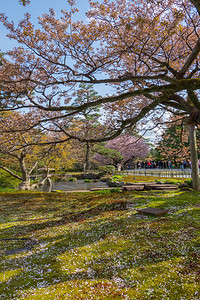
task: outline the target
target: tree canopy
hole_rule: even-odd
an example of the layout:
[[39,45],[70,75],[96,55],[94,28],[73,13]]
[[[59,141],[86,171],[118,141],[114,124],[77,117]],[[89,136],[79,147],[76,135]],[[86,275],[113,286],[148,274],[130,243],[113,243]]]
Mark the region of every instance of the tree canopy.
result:
[[157,159],[171,160],[172,162],[176,164],[183,160],[185,160],[189,161],[190,159],[190,152],[188,135],[188,131],[187,127],[183,127],[180,121],[176,119],[176,122],[168,124],[167,128],[166,128],[161,136],[161,139],[158,144],[155,150],[155,153],[157,157]]
[[96,152],[98,153],[96,156],[96,160],[97,160],[103,164],[112,165],[112,164],[116,166],[119,164],[122,166],[127,165],[133,161],[137,159],[142,159],[146,157],[148,153],[149,149],[149,148],[146,142],[140,137],[131,135],[126,133],[112,140],[108,141],[108,142],[104,147],[100,147]]
[[[21,46],[7,52],[8,62],[3,65],[0,72],[1,88],[4,92],[4,96],[1,95],[1,109],[36,108],[52,114],[46,114],[40,123],[49,118],[70,118],[78,114],[86,108],[102,105],[108,130],[98,133],[94,140],[110,139],[118,135],[126,128],[132,126],[150,113],[154,122],[161,110],[168,111],[188,117],[187,122],[200,123],[199,111],[200,107],[198,93],[200,87],[199,74],[199,60],[200,42],[199,33],[200,25],[198,1],[181,0],[173,1],[146,0],[141,2],[121,0],[117,1],[105,0],[100,3],[90,1],[90,10],[87,14],[87,21],[74,21],[74,15],[77,11],[73,1],[69,1],[71,5],[71,11],[63,10],[61,19],[57,18],[53,9],[39,18],[39,25],[36,29],[31,22],[29,13],[16,27],[5,15],[1,14],[1,20],[9,31],[9,37],[18,41]],[[109,86],[109,95],[73,107],[72,101],[80,83]]]
[[[70,144],[65,143],[56,145],[55,143],[48,145],[50,141],[55,141],[55,137],[47,132],[42,132],[41,128],[33,128],[26,133],[26,124],[29,123],[29,127],[33,123],[35,118],[32,114],[28,113],[9,112],[0,114],[0,169],[2,169],[21,181],[20,188],[23,189],[28,189],[37,187],[43,184],[47,178],[48,174],[48,168],[60,168],[60,166],[65,167],[67,163],[70,167],[73,163],[73,158],[70,154]],[[30,177],[34,171],[38,166],[40,167],[46,168],[47,172],[46,177],[43,178],[40,183],[31,186]]]

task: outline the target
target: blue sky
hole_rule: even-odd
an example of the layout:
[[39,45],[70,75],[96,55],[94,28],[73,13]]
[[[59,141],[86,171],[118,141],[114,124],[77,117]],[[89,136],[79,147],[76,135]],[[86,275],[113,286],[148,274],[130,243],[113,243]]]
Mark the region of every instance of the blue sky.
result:
[[[23,17],[25,13],[29,12],[31,15],[33,23],[37,23],[37,17],[42,15],[44,13],[48,13],[49,8],[53,8],[58,16],[59,18],[62,9],[67,9],[68,5],[67,0],[31,0],[31,4],[26,7],[23,6],[18,3],[18,0],[4,0],[1,4],[0,13],[6,13],[10,21],[13,20],[17,24]],[[0,22],[0,32],[1,36],[0,41],[0,50],[5,53],[7,50],[11,50],[13,47],[17,45],[16,42],[11,40],[6,37],[7,31]],[[77,5],[79,9],[79,12],[76,17],[82,19],[86,18],[85,13],[89,8],[88,0],[76,0]],[[101,95],[106,95],[109,91],[108,87],[95,86],[95,88],[99,93]],[[145,135],[149,138],[149,133]]]
[[[31,4],[25,7],[19,4],[17,0],[4,0],[1,4],[1,8],[0,13],[6,13],[10,22],[12,19],[16,25],[19,21],[23,19],[25,13],[31,13],[31,19],[34,24],[37,24],[37,17],[49,12],[49,8],[53,8],[59,18],[61,15],[61,10],[69,8],[67,0],[31,0]],[[0,51],[5,52],[8,50],[14,49],[12,48],[19,45],[13,40],[7,39],[6,35],[8,32],[0,22],[0,31],[1,35],[0,42]],[[86,17],[85,12],[87,12],[90,6],[89,5],[88,0],[76,0],[77,7],[79,8],[79,12],[76,14],[76,18],[83,19],[83,21]],[[108,92],[105,92],[105,88],[100,86],[96,86],[95,89],[102,95],[104,95]]]
[[[65,9],[69,6],[66,0],[31,0],[31,4],[26,7],[23,6],[18,3],[18,0],[4,0],[3,2],[2,0],[0,12],[4,13],[8,16],[9,20],[13,20],[17,25],[17,22],[21,20],[26,12],[30,13],[32,17],[32,20],[34,23],[37,22],[37,17],[43,14],[48,12],[49,8],[53,8],[56,12],[59,17],[61,9]],[[13,48],[16,44],[12,41],[10,40],[6,37],[7,31],[1,23],[0,24],[0,31],[1,35],[0,42],[0,49],[4,52]],[[80,11],[77,16],[82,19],[83,18],[85,18],[85,13],[88,9],[89,7],[88,0],[77,0],[77,5]]]

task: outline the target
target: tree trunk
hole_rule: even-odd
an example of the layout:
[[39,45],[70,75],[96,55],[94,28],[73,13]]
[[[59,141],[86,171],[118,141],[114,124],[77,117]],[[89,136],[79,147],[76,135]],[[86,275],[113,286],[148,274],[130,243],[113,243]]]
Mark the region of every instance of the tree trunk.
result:
[[117,170],[120,171],[122,170],[122,165],[123,164],[119,163],[117,165]]
[[86,146],[86,153],[85,168],[86,170],[90,170],[90,145],[87,141]]
[[190,148],[191,154],[191,165],[192,171],[193,189],[196,190],[200,190],[199,170],[198,161],[197,145],[196,138],[196,133],[195,124],[193,123],[189,124],[188,123],[189,133]]
[[30,189],[33,190],[38,188],[42,186],[44,186],[45,182],[47,183],[47,191],[50,192],[52,191],[52,182],[50,178],[50,175],[48,174],[48,170],[47,173],[43,175],[43,177],[38,183],[32,184]]
[[18,188],[21,190],[30,190],[31,188],[30,177],[26,168],[25,161],[25,155],[22,154],[18,159],[19,159],[21,173],[22,175],[22,182],[20,183]]
[[52,192],[52,182],[50,178],[48,176],[46,180],[47,184],[48,192]]

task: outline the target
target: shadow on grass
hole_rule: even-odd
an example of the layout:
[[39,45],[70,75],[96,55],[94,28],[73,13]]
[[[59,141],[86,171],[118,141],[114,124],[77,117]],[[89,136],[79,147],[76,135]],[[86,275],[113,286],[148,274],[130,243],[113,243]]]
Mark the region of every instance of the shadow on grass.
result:
[[[179,218],[179,223],[176,222],[177,216],[172,214],[169,218],[161,219],[156,219],[153,217],[136,219],[134,214],[127,217],[126,206],[127,202],[138,200],[138,206],[144,203],[144,199],[139,200],[132,197],[133,193],[111,195],[114,199],[109,198],[109,202],[97,204],[99,200],[103,201],[102,196],[96,197],[96,205],[94,205],[92,198],[80,195],[76,196],[81,202],[86,202],[81,209],[77,201],[74,208],[78,210],[70,213],[66,213],[65,204],[68,208],[72,203],[65,203],[66,199],[60,202],[58,196],[57,203],[51,204],[55,206],[56,214],[60,210],[60,219],[45,222],[41,224],[16,225],[9,228],[5,228],[1,230],[1,236],[6,237],[12,235],[19,237],[22,235],[28,235],[34,238],[35,231],[45,230],[49,231],[54,230],[54,236],[46,237],[44,231],[44,237],[40,237],[39,243],[35,247],[32,252],[25,253],[20,257],[7,256],[3,255],[3,267],[1,272],[8,270],[16,270],[21,269],[18,274],[4,281],[4,285],[1,289],[2,299],[14,299],[15,295],[15,291],[25,291],[29,289],[37,289],[41,287],[47,287],[66,282],[66,281],[104,279],[112,280],[113,276],[122,276],[123,271],[133,268],[150,265],[188,255],[191,250],[191,240],[196,238],[195,234],[192,230],[187,236],[183,235],[184,239],[180,239],[180,229],[186,228],[192,224],[191,220],[186,218]],[[166,200],[161,206],[162,209],[174,205],[178,200],[177,210],[190,208],[192,204],[199,206],[198,205],[197,195],[191,200],[193,204],[187,202],[188,192],[177,196],[171,195]],[[160,199],[155,198],[161,193],[143,193],[144,196],[149,195],[153,198],[152,203]],[[18,204],[22,212],[27,208],[27,204],[21,199]],[[5,213],[10,211],[10,216],[14,216],[10,208],[9,203],[7,203]],[[126,213],[116,218],[114,213],[120,211]],[[100,218],[105,213],[109,214],[104,220]],[[48,215],[47,206],[42,211]],[[76,227],[72,228],[70,224],[78,223]],[[41,210],[36,209],[32,214],[41,212]],[[98,217],[100,224],[97,224],[95,217]],[[147,205],[149,205],[149,199],[145,197]],[[87,209],[88,204],[95,206]],[[174,230],[173,221],[175,221],[176,225]],[[128,288],[131,283],[126,283]],[[179,246],[175,246],[179,240]],[[86,224],[81,222],[86,220]],[[71,196],[73,201],[75,197]],[[33,201],[30,197],[31,204]],[[91,222],[87,225],[88,220]],[[112,217],[112,221],[108,219]],[[84,226],[80,230],[79,227]],[[56,201],[55,196],[53,200]]]

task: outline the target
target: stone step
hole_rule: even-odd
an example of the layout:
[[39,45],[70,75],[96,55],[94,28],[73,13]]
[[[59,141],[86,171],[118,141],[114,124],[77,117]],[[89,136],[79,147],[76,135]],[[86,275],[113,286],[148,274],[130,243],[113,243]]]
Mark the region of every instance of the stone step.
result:
[[145,188],[144,184],[142,185],[134,185],[126,186],[122,186],[122,189],[128,191],[140,190],[144,190],[144,186]]
[[[141,182],[138,182],[134,183],[129,183],[131,184],[127,183],[127,186],[132,186],[137,185],[135,186],[141,185],[145,185],[147,183]],[[155,183],[154,182],[154,184],[155,184]]]
[[153,184],[151,185],[145,185],[145,189],[148,190],[165,190],[163,189],[170,190],[168,189],[174,190],[178,189],[178,186],[177,185],[163,184]]
[[171,186],[161,187],[158,186],[154,189],[157,190],[176,190],[179,188],[177,187],[169,187]]

